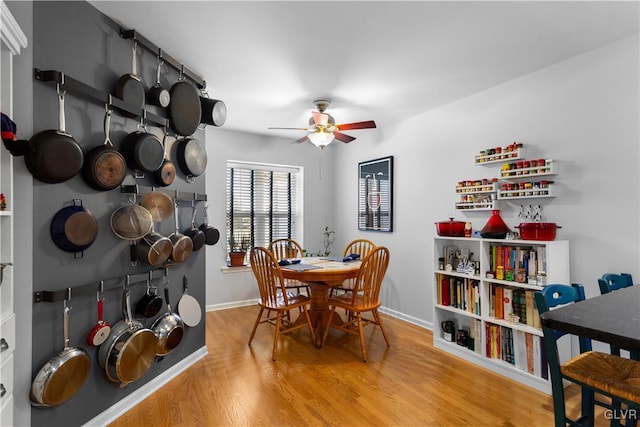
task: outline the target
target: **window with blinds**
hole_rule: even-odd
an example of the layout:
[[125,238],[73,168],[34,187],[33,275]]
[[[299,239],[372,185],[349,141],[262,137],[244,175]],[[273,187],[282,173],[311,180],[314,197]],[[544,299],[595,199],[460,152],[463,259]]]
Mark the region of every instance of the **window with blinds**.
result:
[[299,167],[242,162],[228,162],[226,173],[226,235],[227,253],[230,249],[228,241],[230,236],[234,236],[237,241],[239,237],[246,236],[251,239],[251,246],[260,246],[267,247],[271,241],[280,238],[292,238],[303,244],[302,228],[302,206],[303,194],[302,187],[303,169]]

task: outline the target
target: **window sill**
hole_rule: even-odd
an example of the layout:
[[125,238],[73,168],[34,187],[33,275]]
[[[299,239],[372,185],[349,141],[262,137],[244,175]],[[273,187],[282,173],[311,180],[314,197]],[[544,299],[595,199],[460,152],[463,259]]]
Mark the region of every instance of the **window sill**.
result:
[[225,274],[239,273],[246,272],[252,272],[251,268],[247,263],[247,265],[235,267],[232,267],[225,265],[221,267],[221,271]]

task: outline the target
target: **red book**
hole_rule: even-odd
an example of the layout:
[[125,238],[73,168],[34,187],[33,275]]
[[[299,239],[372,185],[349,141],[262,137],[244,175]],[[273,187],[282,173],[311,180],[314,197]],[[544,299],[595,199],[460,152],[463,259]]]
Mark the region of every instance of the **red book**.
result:
[[442,278],[441,283],[441,304],[447,306],[451,305],[450,304],[450,295],[449,280],[446,278]]

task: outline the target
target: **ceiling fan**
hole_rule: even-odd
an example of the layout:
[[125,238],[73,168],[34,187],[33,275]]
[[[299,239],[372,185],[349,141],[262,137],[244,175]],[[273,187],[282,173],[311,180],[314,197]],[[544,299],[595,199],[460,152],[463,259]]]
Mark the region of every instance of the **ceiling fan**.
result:
[[325,112],[330,104],[329,100],[315,100],[314,104],[318,111],[312,111],[312,116],[309,120],[309,127],[303,128],[294,128],[270,127],[267,129],[279,129],[302,130],[310,131],[310,133],[292,142],[293,143],[301,143],[307,141],[311,142],[318,147],[323,148],[332,142],[334,138],[347,144],[357,138],[345,134],[340,131],[361,129],[376,128],[374,120],[336,125],[333,117]]

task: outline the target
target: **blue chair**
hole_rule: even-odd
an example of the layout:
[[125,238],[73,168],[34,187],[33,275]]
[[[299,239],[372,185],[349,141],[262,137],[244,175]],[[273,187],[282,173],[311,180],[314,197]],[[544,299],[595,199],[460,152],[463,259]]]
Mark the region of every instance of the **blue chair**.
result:
[[[621,408],[614,402],[623,402],[640,413],[640,387],[629,385],[630,376],[634,378],[640,375],[640,367],[639,362],[612,355],[592,351],[591,340],[583,337],[579,337],[579,355],[561,364],[556,341],[567,333],[542,326],[544,341],[549,366],[554,410],[555,427],[594,425],[594,404],[613,410]],[[585,300],[584,286],[577,284],[570,285],[552,284],[535,293],[535,300],[539,313],[542,314],[557,306]],[[581,415],[576,420],[567,418],[565,407],[563,379],[580,385],[582,390]],[[611,397],[614,404],[599,401],[594,398],[595,392]]]
[[[632,275],[625,273],[618,274],[608,273],[604,273],[598,281],[601,294],[604,294],[616,291],[633,285]],[[611,353],[620,357],[620,348],[615,345],[610,345]],[[640,361],[640,353],[631,351],[630,356],[631,359]]]

